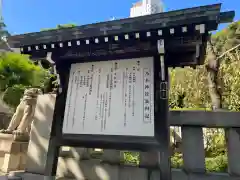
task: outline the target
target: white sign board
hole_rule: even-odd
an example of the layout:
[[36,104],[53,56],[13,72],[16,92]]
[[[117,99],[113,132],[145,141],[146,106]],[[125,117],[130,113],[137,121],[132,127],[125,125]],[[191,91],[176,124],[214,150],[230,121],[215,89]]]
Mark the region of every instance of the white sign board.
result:
[[63,129],[63,134],[80,134],[103,135],[115,135],[138,136],[154,136],[154,81],[153,60],[152,56],[147,58],[129,59],[124,60],[108,61],[72,64],[70,72],[69,83],[65,109]]

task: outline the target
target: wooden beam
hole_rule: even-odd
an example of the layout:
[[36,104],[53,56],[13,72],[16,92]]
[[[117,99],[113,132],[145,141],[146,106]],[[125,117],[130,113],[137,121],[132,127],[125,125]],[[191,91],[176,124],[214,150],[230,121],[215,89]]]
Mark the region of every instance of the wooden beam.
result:
[[[142,180],[150,179],[153,180],[159,180],[160,178],[160,171],[158,170],[152,171],[148,169],[128,166],[114,166],[104,165],[102,164],[95,167],[88,164],[92,164],[90,163],[86,163],[86,161],[81,163],[81,168],[78,168],[78,164],[76,163],[70,163],[72,168],[73,167],[77,168],[77,173],[75,173],[76,177],[72,177],[73,175],[69,175],[70,177],[65,177],[62,179],[68,180],[72,180],[77,178],[80,179],[85,179],[83,178],[87,177],[90,179],[106,179],[105,177],[110,177],[107,179],[121,180],[125,179]],[[225,173],[187,173],[179,169],[174,169],[173,167],[172,172],[172,180],[239,180],[239,176],[230,176],[229,174]],[[18,173],[14,172],[12,177],[8,176],[11,179],[16,179],[20,178],[25,179],[53,179],[53,177],[40,175],[39,174],[23,173]],[[65,173],[70,172],[71,168],[67,165],[68,171],[64,172]],[[90,167],[91,168],[96,169],[96,171],[91,171]]]
[[233,11],[226,11],[228,12],[224,12],[220,13],[220,18],[219,18],[221,23],[229,23],[233,21],[234,20],[235,12]]
[[[172,169],[172,179],[175,180],[207,180],[237,180],[240,178],[236,176],[230,176],[229,174],[225,173],[187,173],[179,169]],[[152,180],[158,180],[156,176],[155,179]]]
[[240,112],[226,112],[198,111],[171,111],[169,117],[169,122],[171,126],[197,126],[213,128],[217,128],[240,127]]
[[202,23],[203,22],[213,24],[209,30],[216,30],[217,26],[217,20],[220,13],[221,4],[215,4],[213,5],[203,6],[161,13],[150,15],[131,18],[127,18],[118,20],[103,22],[92,24],[84,25],[71,28],[67,28],[47,31],[24,34],[13,36],[8,37],[8,41],[12,41],[14,44],[24,46],[24,45],[43,44],[51,42],[60,42],[76,39],[90,38],[91,37],[106,36],[123,33],[136,32],[144,31],[152,29],[156,29],[168,27],[172,27],[181,25]]

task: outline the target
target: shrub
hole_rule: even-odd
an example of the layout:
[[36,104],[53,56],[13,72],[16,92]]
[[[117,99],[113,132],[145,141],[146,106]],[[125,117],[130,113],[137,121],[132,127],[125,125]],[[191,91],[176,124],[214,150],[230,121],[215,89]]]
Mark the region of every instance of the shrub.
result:
[[31,61],[27,55],[23,55],[15,53],[3,53],[1,54],[0,55],[0,93],[2,94],[4,102],[10,106],[11,107],[15,108],[18,104],[21,97],[25,88],[30,87],[36,87],[43,88],[45,81],[50,78],[48,78],[50,73],[46,70],[37,65],[36,65]]

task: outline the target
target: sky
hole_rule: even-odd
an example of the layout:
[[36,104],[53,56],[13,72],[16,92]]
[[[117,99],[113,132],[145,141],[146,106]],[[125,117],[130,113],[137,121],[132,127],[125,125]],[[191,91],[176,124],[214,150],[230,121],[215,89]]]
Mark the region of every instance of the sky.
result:
[[[4,21],[7,26],[8,31],[12,34],[19,34],[31,32],[37,32],[44,28],[52,28],[59,24],[63,24],[74,23],[78,25],[88,24],[98,22],[109,20],[113,17],[120,19],[129,17],[131,5],[139,0],[3,0],[2,11]],[[165,7],[165,11],[181,9],[197,6],[213,4],[218,3],[222,3],[222,11],[234,10],[236,14],[235,20],[240,20],[240,0],[163,0]],[[222,25],[218,28],[222,28],[227,25]]]

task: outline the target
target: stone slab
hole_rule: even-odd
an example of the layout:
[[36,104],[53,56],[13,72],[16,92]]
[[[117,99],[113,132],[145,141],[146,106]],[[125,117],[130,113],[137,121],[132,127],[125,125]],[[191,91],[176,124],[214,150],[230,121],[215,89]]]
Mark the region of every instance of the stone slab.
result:
[[27,172],[31,173],[44,174],[45,164],[46,164],[47,154],[49,142],[52,123],[53,117],[54,108],[55,104],[56,96],[55,94],[46,94],[42,95],[38,95],[37,101],[33,122],[31,128],[30,137],[27,155],[26,170]]
[[[16,180],[14,179],[19,180],[54,180],[57,178],[53,177],[48,177],[43,175],[31,173],[21,172],[12,172],[14,173],[10,173],[12,174],[7,177],[9,178],[13,178],[10,180]],[[7,180],[9,180],[8,178]]]
[[14,135],[10,134],[4,134],[0,133],[0,148],[1,162],[0,167],[1,165],[1,171],[5,172],[14,171],[25,168],[26,154],[28,146],[28,140],[24,139],[27,141],[16,141],[16,137]]
[[26,153],[28,146],[28,138],[21,139],[21,141],[16,140],[16,137],[14,135],[10,134],[4,134],[0,133],[0,150],[1,152],[14,154],[19,153],[22,151],[25,151]]

